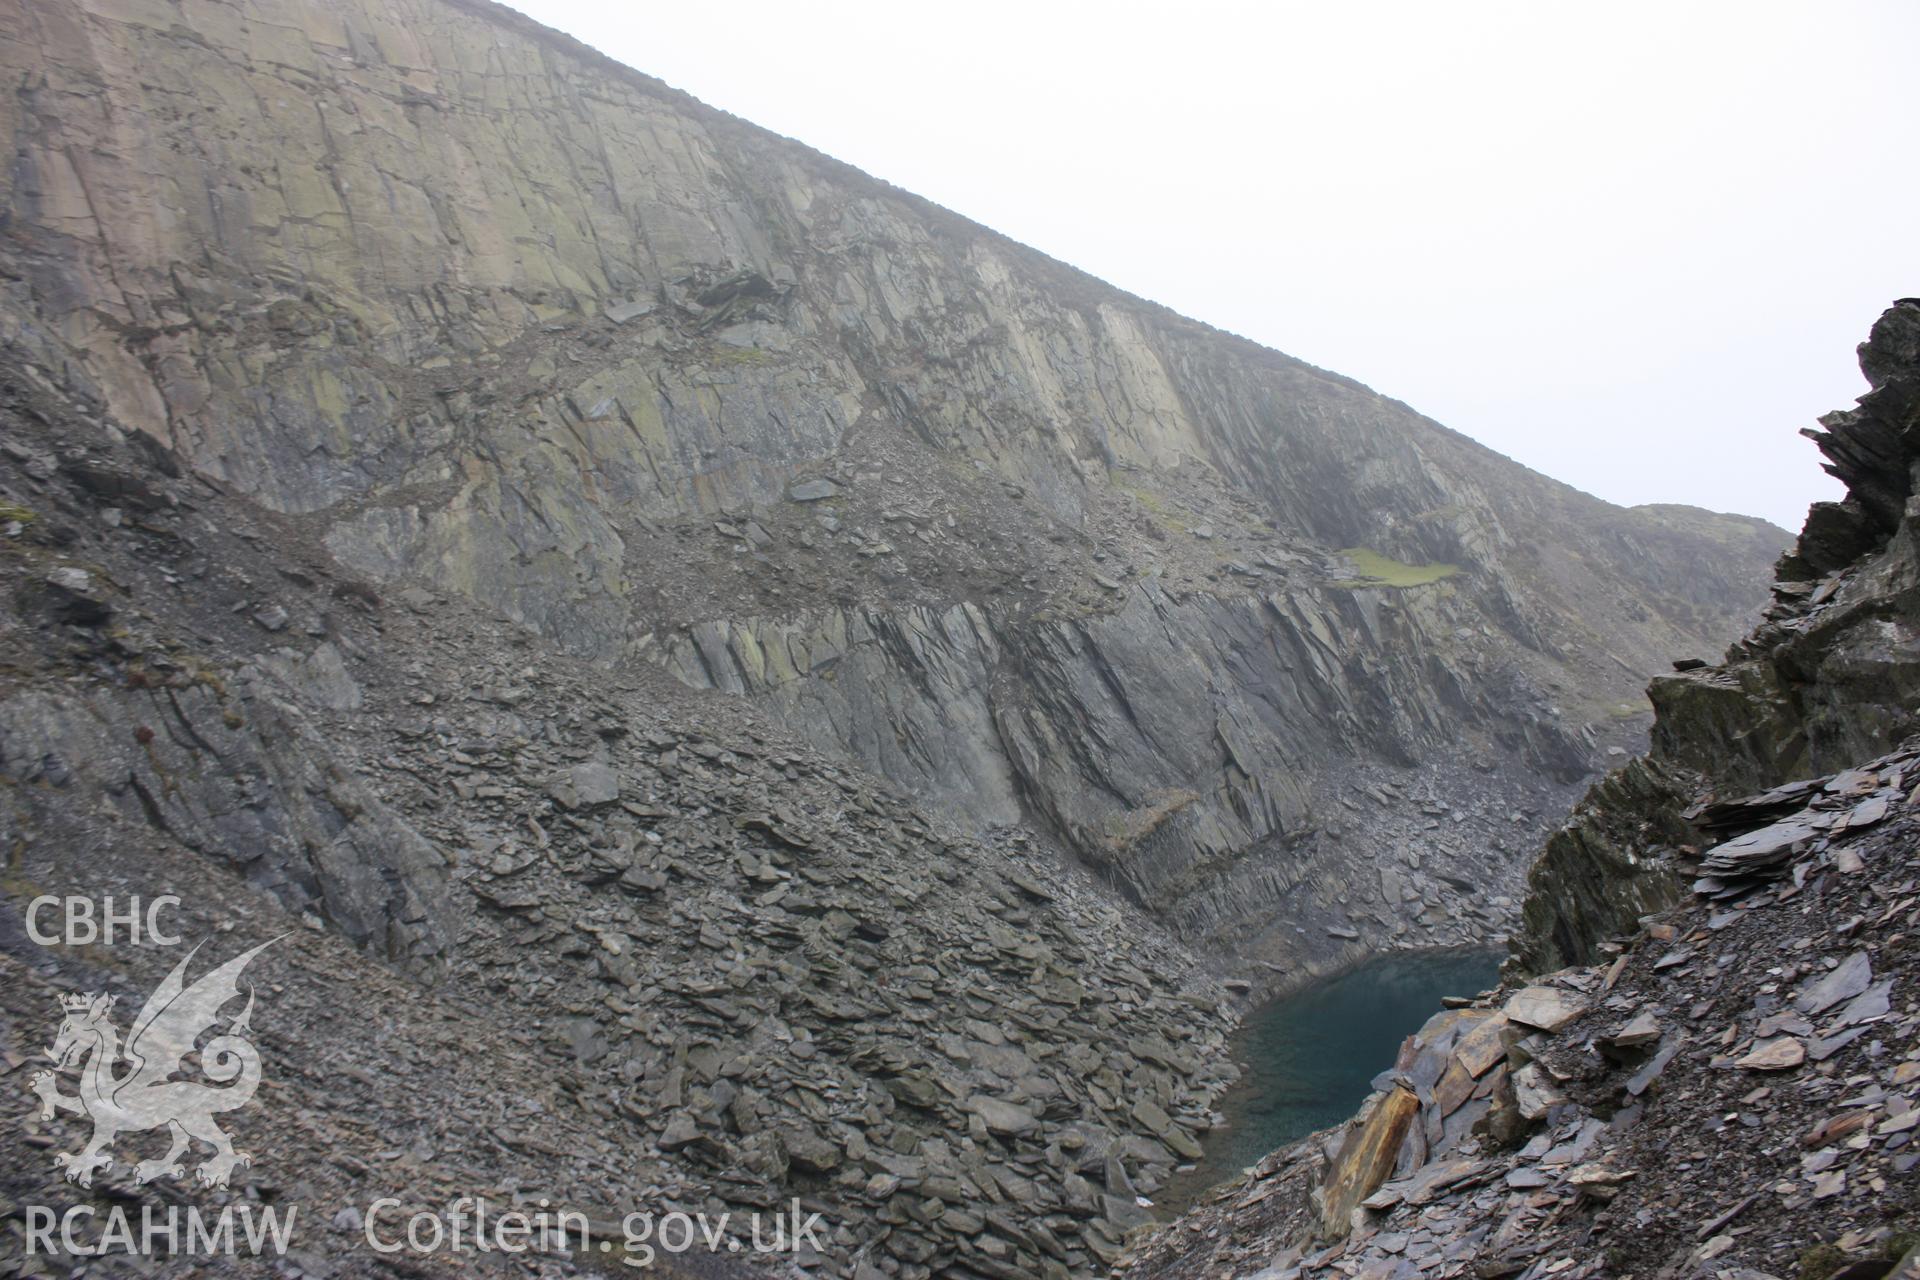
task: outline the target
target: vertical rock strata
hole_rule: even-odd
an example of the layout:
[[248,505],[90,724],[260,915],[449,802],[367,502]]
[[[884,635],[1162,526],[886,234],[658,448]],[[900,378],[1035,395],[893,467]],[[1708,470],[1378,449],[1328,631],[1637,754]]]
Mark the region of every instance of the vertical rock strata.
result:
[[807,737],[978,823],[1032,822],[1184,935],[1297,965],[1327,962],[1275,916],[1395,941],[1456,941],[1504,930],[1521,850],[1608,748],[1634,745],[1640,684],[1674,655],[1721,644],[1760,602],[1749,585],[1785,539],[1763,523],[1675,508],[1617,509],[1532,474],[1364,387],[1146,304],[825,157],[712,109],[501,8],[472,0],[300,3],[55,0],[0,11],[0,59],[17,90],[1,104],[4,289],[0,336],[50,386],[166,446],[197,474],[280,514],[369,582],[468,597],[594,662],[658,661],[690,684],[743,694]]

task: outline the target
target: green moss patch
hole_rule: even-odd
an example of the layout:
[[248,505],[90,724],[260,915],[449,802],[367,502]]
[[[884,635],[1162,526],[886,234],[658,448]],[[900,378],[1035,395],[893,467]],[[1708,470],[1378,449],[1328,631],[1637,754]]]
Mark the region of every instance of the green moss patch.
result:
[[1336,584],[1350,588],[1371,587],[1409,588],[1430,585],[1461,573],[1460,566],[1448,563],[1413,565],[1400,562],[1363,547],[1342,549],[1339,554],[1353,563],[1360,577]]
[[707,359],[712,363],[735,366],[764,366],[778,363],[780,357],[774,353],[757,347],[738,347],[725,344],[714,344],[707,353]]

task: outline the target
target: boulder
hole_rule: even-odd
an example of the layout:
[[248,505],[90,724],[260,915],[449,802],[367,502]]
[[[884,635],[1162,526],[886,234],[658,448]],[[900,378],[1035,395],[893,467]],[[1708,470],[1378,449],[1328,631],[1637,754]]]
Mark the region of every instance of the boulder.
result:
[[1319,1192],[1319,1234],[1332,1239],[1344,1238],[1350,1230],[1352,1211],[1377,1190],[1393,1170],[1401,1147],[1420,1112],[1419,1099],[1406,1088],[1396,1087],[1380,1097],[1363,1121],[1349,1132]]
[[1551,1033],[1557,1032],[1585,1013],[1587,1005],[1567,992],[1551,986],[1532,986],[1515,993],[1507,1002],[1503,1012],[1510,1021]]
[[1038,1117],[1025,1107],[984,1095],[973,1095],[966,1100],[965,1109],[971,1114],[979,1116],[991,1133],[1004,1137],[1019,1136],[1033,1132],[1038,1126]]
[[600,762],[587,762],[571,766],[549,783],[548,794],[560,806],[567,809],[588,809],[615,803],[620,797],[619,778],[612,768]]

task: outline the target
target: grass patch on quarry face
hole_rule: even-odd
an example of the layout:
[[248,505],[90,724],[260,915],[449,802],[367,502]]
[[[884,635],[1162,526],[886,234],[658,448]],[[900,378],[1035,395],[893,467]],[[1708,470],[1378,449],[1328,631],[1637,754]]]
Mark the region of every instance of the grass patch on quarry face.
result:
[[738,347],[717,342],[708,349],[707,358],[717,364],[731,366],[764,366],[778,363],[780,358],[777,354],[758,347]]
[[1362,546],[1340,550],[1339,554],[1353,563],[1360,577],[1335,584],[1348,588],[1377,587],[1407,588],[1431,585],[1460,573],[1460,566],[1448,563],[1410,565],[1391,559]]
[[1164,495],[1135,483],[1117,479],[1111,481],[1114,491],[1133,500],[1140,507],[1142,521],[1157,528],[1162,535],[1169,535],[1176,530],[1168,500]]

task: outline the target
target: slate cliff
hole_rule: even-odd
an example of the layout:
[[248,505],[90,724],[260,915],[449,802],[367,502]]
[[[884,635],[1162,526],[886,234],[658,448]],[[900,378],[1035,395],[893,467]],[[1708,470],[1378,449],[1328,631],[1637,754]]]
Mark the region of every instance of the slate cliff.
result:
[[1672,657],[1723,643],[1760,603],[1750,586],[1785,536],[1760,522],[1669,508],[1618,509],[1533,474],[1361,386],[1149,305],[478,0],[327,3],[65,0],[0,6],[0,57],[16,90],[0,102],[3,340],[36,381],[169,449],[193,473],[263,506],[383,592],[409,586],[471,600],[602,667],[656,662],[692,686],[743,694],[785,724],[979,825],[1030,822],[1186,936],[1296,966],[1332,963],[1347,939],[1451,942],[1505,931],[1523,851],[1607,750],[1634,744],[1641,684]]

